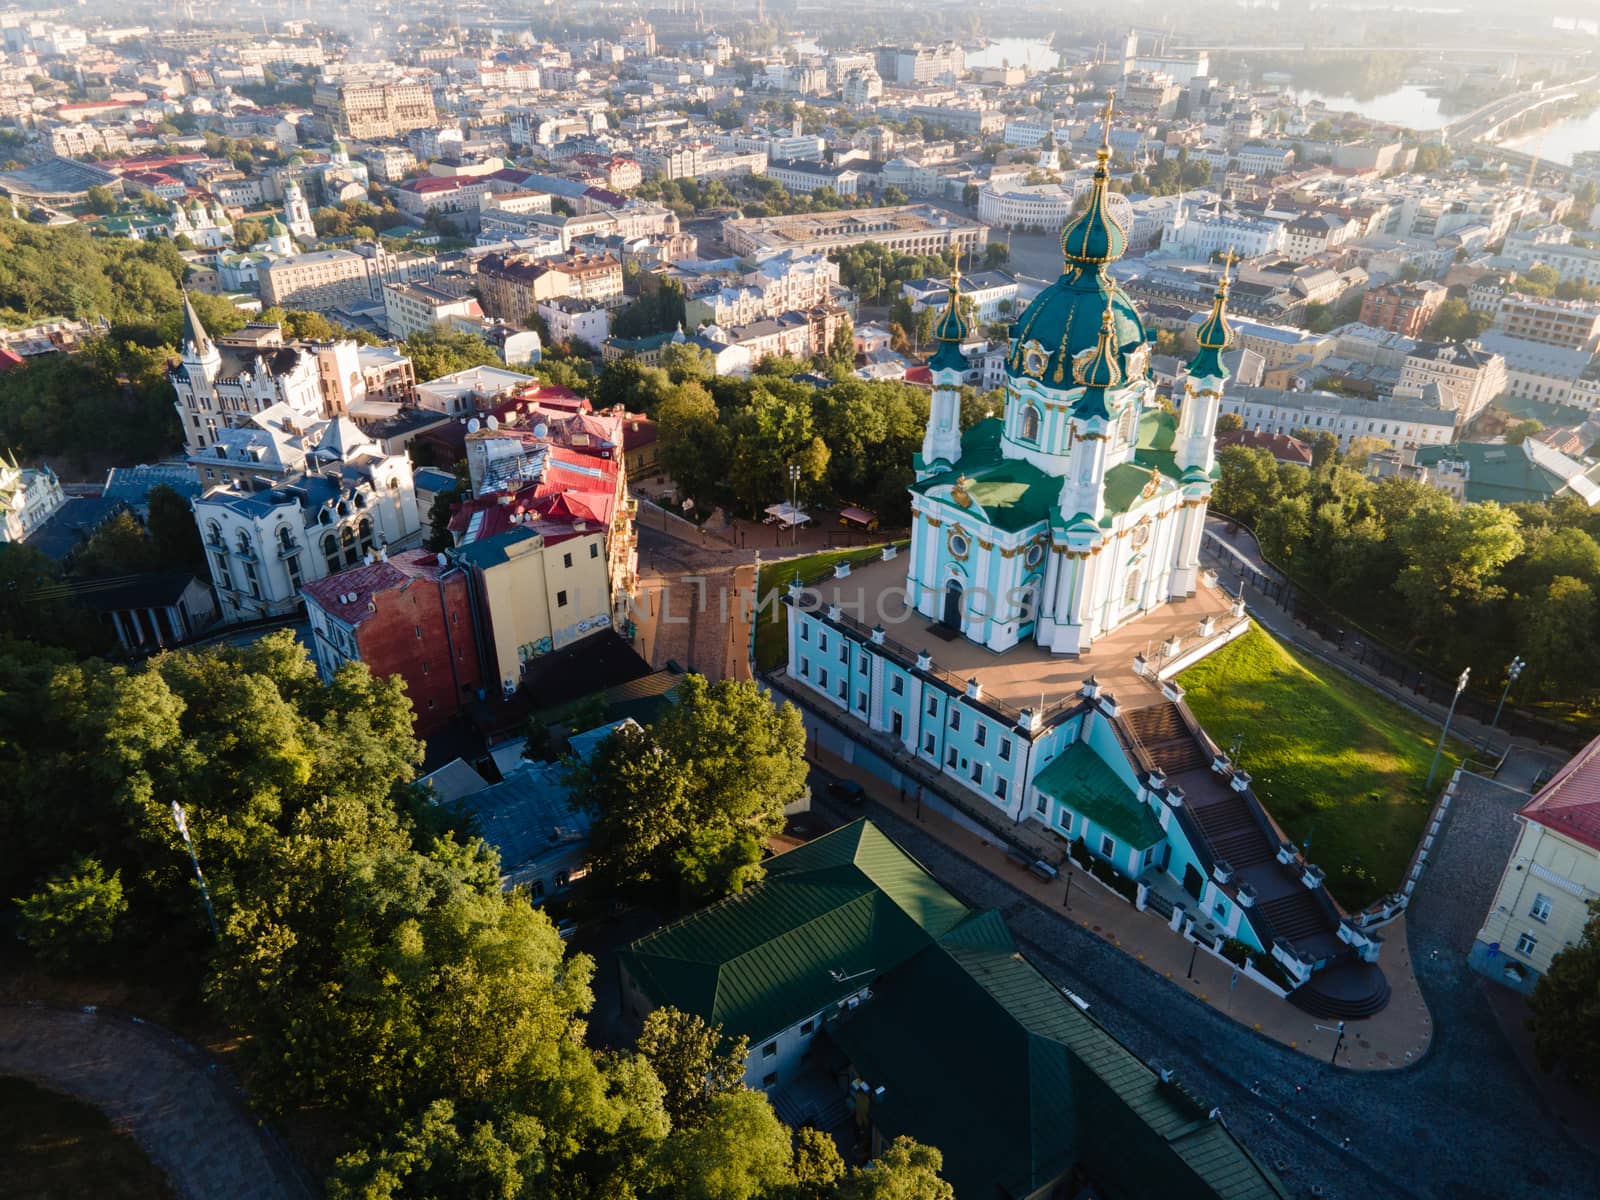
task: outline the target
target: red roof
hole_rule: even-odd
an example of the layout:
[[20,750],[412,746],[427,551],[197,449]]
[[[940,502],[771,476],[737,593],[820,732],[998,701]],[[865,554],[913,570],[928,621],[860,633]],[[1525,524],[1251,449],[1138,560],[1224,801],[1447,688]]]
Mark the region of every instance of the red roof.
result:
[[1550,830],[1600,851],[1600,738],[1596,738],[1558,772],[1551,780],[1521,811],[1520,815]]
[[1285,434],[1244,430],[1240,431],[1227,431],[1216,435],[1215,441],[1216,447],[1241,446],[1246,448],[1267,450],[1278,462],[1311,465],[1313,456],[1310,448],[1304,441]]
[[907,369],[904,376],[904,382],[911,384],[931,388],[933,382],[931,368],[924,366],[914,366]]
[[418,578],[436,579],[443,570],[434,554],[425,550],[412,550],[384,559],[362,564],[304,585],[301,591],[320,608],[350,625],[357,625],[373,613],[368,604],[377,593],[403,586]]
[[0,346],[0,375],[14,368],[23,364],[25,360],[19,355],[8,347]]

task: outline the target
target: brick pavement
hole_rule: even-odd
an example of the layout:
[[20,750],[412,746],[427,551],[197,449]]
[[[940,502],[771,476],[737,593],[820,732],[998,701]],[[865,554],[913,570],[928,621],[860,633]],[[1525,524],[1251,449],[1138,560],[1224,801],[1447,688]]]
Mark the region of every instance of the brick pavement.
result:
[[282,1150],[247,1112],[225,1073],[201,1053],[158,1026],[91,1012],[0,1004],[0,1073],[15,1074],[67,1093],[101,1110],[118,1128],[126,1131],[165,1175],[176,1195],[194,1200],[308,1200],[312,1193]]

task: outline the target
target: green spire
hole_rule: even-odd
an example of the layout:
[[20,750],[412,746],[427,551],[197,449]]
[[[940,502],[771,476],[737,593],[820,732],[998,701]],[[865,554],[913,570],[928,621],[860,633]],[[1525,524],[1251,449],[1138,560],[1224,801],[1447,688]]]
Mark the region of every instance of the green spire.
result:
[[1188,365],[1190,375],[1226,378],[1227,371],[1220,356],[1233,344],[1234,336],[1226,314],[1226,303],[1230,287],[1229,270],[1236,259],[1231,246],[1224,258],[1223,270],[1214,295],[1211,311],[1195,333],[1200,349]]
[[1110,411],[1106,401],[1105,391],[1118,387],[1124,381],[1124,373],[1118,360],[1113,305],[1114,292],[1109,292],[1098,338],[1095,346],[1077,356],[1072,365],[1073,381],[1086,389],[1084,394],[1073,406],[1073,415],[1085,418],[1110,419]]
[[960,272],[958,263],[952,272],[946,305],[934,325],[933,335],[939,344],[929,363],[931,367],[965,371],[968,365],[958,346],[969,336],[970,324],[960,310]]
[[1103,270],[1105,264],[1120,258],[1126,249],[1127,233],[1107,211],[1106,198],[1109,175],[1108,163],[1110,156],[1109,138],[1113,105],[1109,99],[1104,116],[1102,144],[1097,151],[1097,160],[1088,204],[1084,212],[1064,228],[1061,239],[1065,270]]

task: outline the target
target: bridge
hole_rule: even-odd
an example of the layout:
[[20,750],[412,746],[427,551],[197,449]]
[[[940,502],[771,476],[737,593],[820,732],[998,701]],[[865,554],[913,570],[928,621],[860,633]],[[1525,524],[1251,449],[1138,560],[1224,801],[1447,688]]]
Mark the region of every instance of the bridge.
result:
[[1525,91],[1497,98],[1449,122],[1438,131],[1440,140],[1447,144],[1453,140],[1493,143],[1506,125],[1523,118],[1543,108],[1581,96],[1595,85],[1597,77],[1592,75],[1572,82],[1552,87]]

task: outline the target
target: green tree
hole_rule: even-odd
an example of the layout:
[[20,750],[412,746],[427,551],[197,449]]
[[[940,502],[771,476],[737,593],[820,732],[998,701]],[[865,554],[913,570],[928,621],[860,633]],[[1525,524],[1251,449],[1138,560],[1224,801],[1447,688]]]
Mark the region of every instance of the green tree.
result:
[[1423,634],[1442,620],[1505,594],[1499,579],[1502,568],[1520,553],[1523,543],[1516,514],[1491,501],[1448,510],[1433,508],[1418,510],[1402,522],[1397,532],[1407,564],[1394,585],[1406,602],[1414,630]]
[[1518,629],[1534,687],[1547,693],[1556,692],[1571,696],[1593,695],[1596,658],[1595,627],[1597,609],[1595,593],[1589,582],[1561,574],[1518,605]]
[[437,328],[414,334],[403,343],[405,351],[412,360],[416,378],[420,381],[427,381],[477,366],[491,366],[527,374],[518,367],[506,367],[495,350],[478,335],[464,331]]
[[749,681],[708,682],[692,674],[681,683],[679,702],[649,731],[620,730],[604,742],[589,762],[573,768],[576,797],[597,812],[592,842],[595,873],[612,888],[665,890],[682,898],[714,899],[739,890],[762,877],[761,859],[766,842],[782,828],[784,807],[805,793],[804,729],[793,705],[776,706]]
[[124,510],[101,525],[84,545],[74,552],[71,562],[74,573],[92,577],[137,573],[154,569],[158,564],[157,552],[137,517]]
[[1518,422],[1507,430],[1505,436],[1506,443],[1510,445],[1519,445],[1532,435],[1541,431],[1544,427],[1542,423],[1534,418]]
[[127,907],[119,872],[106,873],[99,860],[81,857],[73,866],[49,878],[39,892],[18,901],[21,937],[44,958],[55,963],[81,963],[110,942]]
[[157,485],[147,494],[148,514],[146,525],[157,566],[164,569],[188,569],[202,572],[205,567],[205,553],[194,515],[187,501],[175,490],[165,485]]
[[1237,413],[1223,413],[1218,416],[1215,427],[1215,433],[1241,432],[1245,426],[1242,416]]
[[664,1006],[648,1014],[637,1042],[637,1050],[652,1067],[664,1090],[664,1106],[675,1128],[695,1127],[705,1122],[712,1100],[721,1094],[742,1089],[748,1051],[748,1037],[733,1039],[725,1036],[719,1026],[707,1024],[701,1017]]
[[1529,1001],[1530,1022],[1536,1054],[1543,1071],[1560,1070],[1573,1084],[1591,1096],[1600,1097],[1600,903],[1590,901],[1590,916],[1581,937],[1556,954],[1548,971],[1541,976]]
[[1324,429],[1316,434],[1312,442],[1312,468],[1317,469],[1336,460],[1339,450],[1339,441],[1337,435]]
[[984,255],[984,268],[989,269],[996,269],[1003,266],[1009,261],[1010,253],[1008,246],[1001,242],[991,242],[986,245]]
[[685,1200],[755,1200],[777,1194],[793,1181],[791,1133],[777,1118],[764,1094],[743,1088],[713,1097],[704,1120],[699,1126],[674,1131],[662,1149],[659,1168],[663,1177],[671,1183],[662,1194]]
[[1435,340],[1454,341],[1469,340],[1476,337],[1486,329],[1492,320],[1489,314],[1472,311],[1464,300],[1457,298],[1448,298],[1438,306],[1425,331],[1425,336]]
[[721,423],[718,406],[708,391],[698,383],[688,382],[669,390],[658,406],[656,414],[662,464],[683,493],[700,501],[711,499],[720,491],[726,478],[727,439]]
[[87,189],[85,196],[86,205],[90,212],[101,215],[108,215],[116,212],[119,206],[117,197],[109,188],[99,185],[94,185]]
[[838,1200],[954,1200],[955,1194],[952,1185],[938,1176],[943,1160],[939,1150],[902,1135],[896,1138],[877,1159],[863,1166],[854,1168],[837,1189]]
[[829,345],[828,358],[834,364],[847,368],[853,365],[855,361],[854,331],[850,320],[841,320]]
[[794,1182],[793,1200],[827,1200],[834,1195],[835,1184],[844,1176],[844,1163],[832,1136],[811,1126],[802,1126],[795,1131],[793,1166]]
[[1217,451],[1219,478],[1214,491],[1212,506],[1216,511],[1252,525],[1261,512],[1275,503],[1281,493],[1277,465],[1269,451],[1239,447],[1225,447]]

